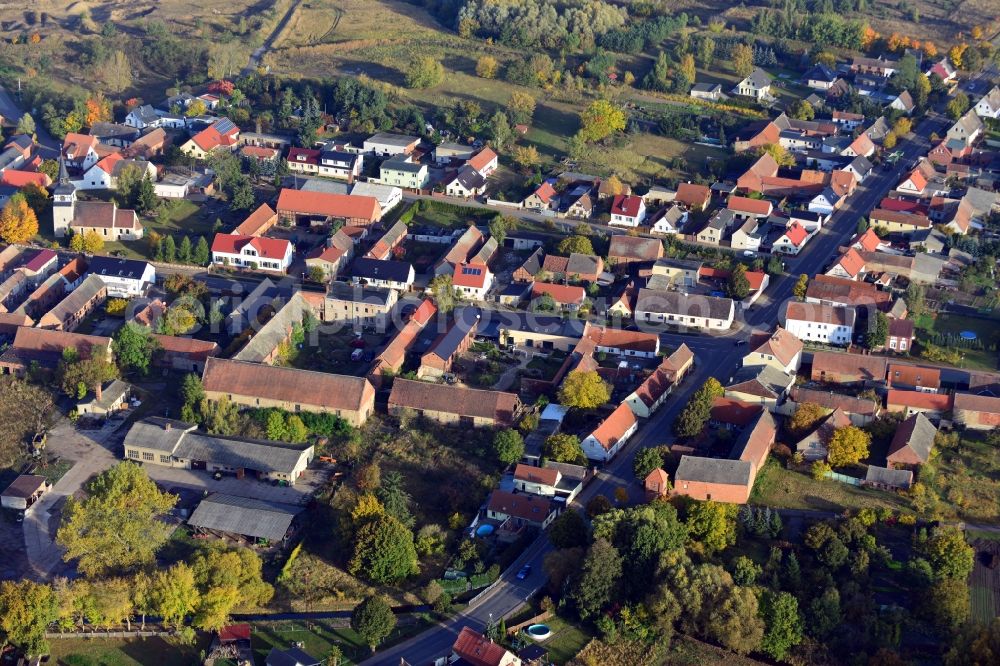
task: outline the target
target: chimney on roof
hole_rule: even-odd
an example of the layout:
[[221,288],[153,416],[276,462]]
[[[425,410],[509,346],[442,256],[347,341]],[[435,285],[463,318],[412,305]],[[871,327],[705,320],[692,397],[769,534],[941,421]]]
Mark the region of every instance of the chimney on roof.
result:
[[164,430],[169,432],[172,428],[172,423],[168,421],[164,423]]

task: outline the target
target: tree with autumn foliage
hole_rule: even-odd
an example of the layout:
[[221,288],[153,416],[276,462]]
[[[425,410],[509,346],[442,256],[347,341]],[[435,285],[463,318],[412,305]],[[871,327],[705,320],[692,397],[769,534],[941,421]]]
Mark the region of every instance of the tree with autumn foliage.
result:
[[38,232],[38,222],[36,214],[28,204],[26,197],[21,193],[17,193],[10,197],[0,214],[0,239],[7,243],[23,243],[35,236]]
[[111,102],[102,93],[98,92],[97,94],[88,98],[85,102],[85,108],[86,110],[84,122],[86,126],[91,127],[95,124],[101,122],[110,122],[112,118]]
[[766,144],[758,149],[758,156],[765,154],[769,154],[779,166],[795,166],[795,158],[788,150],[779,144]]
[[955,67],[961,69],[963,68],[963,58],[968,48],[968,44],[957,44],[949,48],[948,57]]

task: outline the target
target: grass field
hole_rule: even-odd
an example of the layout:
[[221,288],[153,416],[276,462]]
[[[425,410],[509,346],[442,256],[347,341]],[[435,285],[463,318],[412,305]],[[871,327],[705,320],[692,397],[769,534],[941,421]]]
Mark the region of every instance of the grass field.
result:
[[909,509],[908,502],[894,493],[862,488],[831,480],[816,481],[809,475],[786,469],[778,461],[770,459],[757,477],[750,499],[750,503],[782,508],[839,512],[845,509],[852,509],[886,507],[894,510]]
[[575,656],[593,637],[590,633],[581,628],[574,625],[561,618],[553,616],[545,622],[552,631],[552,636],[539,644],[549,651],[549,658],[556,664],[565,664]]
[[953,517],[976,523],[1000,523],[1000,453],[980,436],[966,434],[955,448],[940,448],[937,454],[920,472],[919,478],[933,489],[943,503],[941,510],[946,517]]
[[90,639],[80,638],[50,640],[50,658],[48,663],[60,666],[145,666],[167,663],[180,666],[201,664],[200,652],[208,647],[211,638],[206,634],[199,634],[193,645],[183,645],[160,638],[151,638],[128,640],[95,637]]
[[998,366],[998,348],[1000,348],[1000,321],[996,320],[945,313],[940,313],[935,316],[923,316],[915,321],[918,340],[933,342],[933,334],[957,336],[964,331],[974,331],[987,349],[974,349],[958,344],[953,345],[965,354],[960,367],[996,370]]
[[330,653],[335,644],[347,659],[344,665],[356,663],[369,654],[368,648],[357,634],[349,628],[335,627],[329,622],[301,622],[283,621],[268,623],[255,623],[251,642],[257,663],[263,663],[272,648],[287,649],[292,647],[297,643],[301,643],[304,651],[323,662]]

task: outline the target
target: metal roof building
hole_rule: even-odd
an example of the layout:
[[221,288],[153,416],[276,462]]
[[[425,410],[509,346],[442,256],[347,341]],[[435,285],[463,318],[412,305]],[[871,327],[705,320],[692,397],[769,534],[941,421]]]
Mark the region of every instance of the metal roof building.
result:
[[285,536],[295,516],[303,510],[301,507],[217,493],[211,495],[200,502],[188,521],[190,526],[253,538],[281,541]]

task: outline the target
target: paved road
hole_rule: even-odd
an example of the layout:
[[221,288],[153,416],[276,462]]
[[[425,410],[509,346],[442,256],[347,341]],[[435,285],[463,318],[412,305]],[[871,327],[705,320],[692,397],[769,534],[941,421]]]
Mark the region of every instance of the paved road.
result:
[[[52,137],[44,127],[39,117],[35,117],[37,143],[41,146],[40,151],[43,158],[57,158],[61,150],[61,143]],[[23,114],[22,110],[15,102],[12,95],[2,86],[0,86],[0,114],[11,122],[16,123]]]
[[[663,344],[676,348],[682,341],[695,351],[696,365],[661,410],[645,423],[613,461],[602,469],[573,503],[580,508],[598,493],[612,498],[615,487],[625,487],[638,494],[631,465],[639,449],[671,442],[671,425],[691,395],[710,376],[726,382],[737,367],[745,349],[734,345],[734,340],[746,338],[755,327],[770,331],[777,321],[782,306],[792,295],[792,288],[798,274],[820,272],[856,230],[857,220],[866,215],[882,197],[895,186],[903,169],[929,149],[928,135],[936,131],[940,133],[947,121],[940,118],[929,118],[920,124],[910,139],[900,146],[904,156],[898,168],[887,172],[878,169],[851,197],[845,207],[833,215],[826,227],[810,242],[799,256],[788,260],[789,274],[773,283],[765,297],[752,308],[736,331],[724,336],[699,336],[663,333],[661,337]],[[363,666],[398,666],[402,657],[415,666],[422,666],[447,653],[463,625],[482,630],[492,617],[497,618],[515,610],[543,584],[542,564],[544,557],[552,548],[545,535],[541,535],[503,575],[497,585],[459,615],[405,642],[384,651],[363,662]],[[527,581],[516,581],[515,573],[526,563],[532,564],[533,574]],[[546,220],[543,216],[519,210],[518,215]]]

